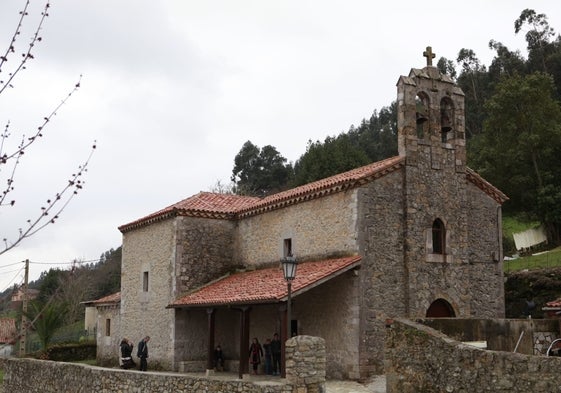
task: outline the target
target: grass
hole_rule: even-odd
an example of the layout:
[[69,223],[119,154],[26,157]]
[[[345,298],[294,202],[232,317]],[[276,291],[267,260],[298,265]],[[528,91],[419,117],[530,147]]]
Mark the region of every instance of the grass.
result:
[[508,272],[526,269],[530,270],[548,268],[561,267],[561,247],[558,247],[549,251],[535,255],[518,258],[514,260],[505,260],[503,267],[505,272]]
[[4,374],[4,370],[2,369],[0,369],[0,385],[2,385],[3,381]]
[[525,230],[537,227],[540,225],[539,221],[535,221],[526,219],[519,216],[512,216],[504,215],[502,222],[503,235],[506,237],[512,238],[513,233],[517,233],[525,231]]
[[84,364],[88,365],[95,366],[97,365],[96,360],[97,359],[85,359],[87,360],[82,360],[71,362],[73,363]]

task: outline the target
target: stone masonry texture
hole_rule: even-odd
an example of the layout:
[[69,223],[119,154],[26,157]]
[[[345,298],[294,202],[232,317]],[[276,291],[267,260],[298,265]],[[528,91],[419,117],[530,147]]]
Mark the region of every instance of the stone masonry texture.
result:
[[386,329],[386,377],[388,393],[469,393],[488,392],[523,393],[546,393],[561,392],[559,380],[560,359],[555,357],[536,356],[514,353],[479,349],[451,339],[443,334],[426,326],[405,320],[396,320]]

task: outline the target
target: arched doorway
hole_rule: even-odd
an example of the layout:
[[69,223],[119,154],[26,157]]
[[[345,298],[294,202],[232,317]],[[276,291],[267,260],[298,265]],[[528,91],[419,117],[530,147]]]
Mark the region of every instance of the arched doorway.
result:
[[448,318],[456,316],[453,308],[449,302],[445,300],[440,298],[432,302],[432,303],[427,310],[426,315],[427,318]]

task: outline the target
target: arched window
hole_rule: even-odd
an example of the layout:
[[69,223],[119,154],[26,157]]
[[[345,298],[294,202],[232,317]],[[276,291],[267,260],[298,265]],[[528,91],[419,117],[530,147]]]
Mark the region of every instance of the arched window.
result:
[[429,100],[427,94],[420,92],[415,96],[416,112],[417,138],[422,139],[426,136],[428,136],[429,124]]
[[436,219],[433,223],[432,228],[432,250],[433,254],[445,254],[445,246],[446,232],[444,224],[440,219]]
[[447,141],[451,131],[453,130],[454,114],[454,109],[452,101],[449,97],[443,97],[440,103],[440,117],[441,133],[442,143]]

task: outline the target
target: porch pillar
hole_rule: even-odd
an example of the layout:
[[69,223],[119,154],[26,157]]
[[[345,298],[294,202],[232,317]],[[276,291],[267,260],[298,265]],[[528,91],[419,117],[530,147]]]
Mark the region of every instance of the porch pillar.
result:
[[240,352],[239,371],[239,378],[242,379],[245,372],[245,374],[249,373],[249,366],[248,364],[249,360],[249,356],[248,352],[249,348],[249,337],[250,315],[251,307],[242,307],[240,317],[240,347],[239,354]]
[[214,344],[215,330],[215,320],[216,310],[212,308],[208,308],[207,311],[208,333],[208,342],[207,361],[206,370],[210,370],[214,368],[214,350],[215,342]]

